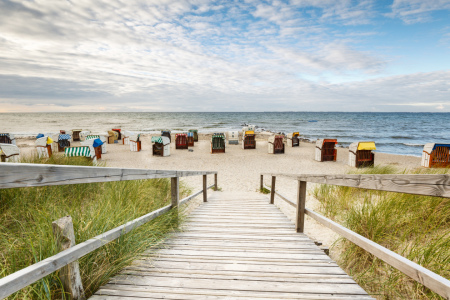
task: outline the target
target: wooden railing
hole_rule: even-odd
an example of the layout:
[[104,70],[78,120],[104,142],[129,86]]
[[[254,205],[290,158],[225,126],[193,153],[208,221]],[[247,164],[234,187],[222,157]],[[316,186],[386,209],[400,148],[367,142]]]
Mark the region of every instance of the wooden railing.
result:
[[[305,214],[339,234],[347,239],[428,288],[446,299],[450,299],[450,281],[443,277],[356,233],[317,213],[312,210],[305,207],[307,182],[332,185],[343,186],[367,189],[402,193],[450,198],[450,175],[341,175],[305,174],[263,173],[260,178],[260,189],[264,189],[264,175],[269,175],[271,178],[271,186],[265,186],[270,189],[270,203],[274,205],[275,195],[279,195],[278,196],[296,209],[295,227],[297,232],[304,232],[304,226]],[[297,200],[295,203],[276,191],[276,180],[277,176],[298,180]]]
[[[129,222],[74,246],[57,254],[12,274],[0,279],[0,300],[65,266],[76,263],[78,259],[127,233],[132,230],[175,208],[176,208],[203,193],[203,201],[207,202],[207,190],[211,188],[217,189],[217,171],[181,171],[113,168],[32,164],[0,163],[0,189],[46,186],[102,182],[137,180],[161,178],[171,178],[171,204],[156,210]],[[187,176],[203,176],[203,189],[179,201],[179,178]],[[207,177],[210,173],[214,175],[214,184],[207,186]],[[75,291],[81,287],[72,287]],[[84,298],[78,296],[74,298]]]

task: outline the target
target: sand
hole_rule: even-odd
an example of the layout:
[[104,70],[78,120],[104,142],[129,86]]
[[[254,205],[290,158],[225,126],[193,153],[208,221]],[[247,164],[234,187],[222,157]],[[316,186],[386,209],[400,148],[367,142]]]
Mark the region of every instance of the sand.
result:
[[[243,150],[241,145],[226,145],[226,154],[210,154],[210,135],[199,134],[199,142],[196,142],[192,152],[185,150],[176,150],[172,138],[171,151],[170,157],[158,157],[152,156],[150,135],[141,137],[142,143],[142,152],[131,152],[129,145],[115,144],[107,144],[107,153],[102,155],[101,161],[108,167],[137,168],[172,170],[189,170],[218,171],[218,185],[221,190],[228,193],[251,192],[258,192],[261,173],[279,172],[301,174],[343,174],[356,169],[347,165],[348,157],[348,149],[338,147],[337,162],[318,162],[314,160],[315,145],[310,142],[301,142],[299,147],[286,147],[285,154],[268,154],[267,134],[258,134],[256,149],[252,150]],[[393,165],[402,169],[412,169],[420,166],[420,157],[375,153],[375,161],[376,165]],[[322,242],[328,247],[339,237],[330,230],[307,217],[305,224],[305,232],[312,238]],[[293,180],[285,178],[277,178],[276,189],[290,199],[295,200],[297,183]],[[27,155],[34,152],[34,140],[28,139],[17,139],[17,143],[21,150],[21,155]],[[276,204],[289,218],[293,219],[295,212],[293,208],[277,197]],[[181,179],[195,191],[201,189],[202,180],[200,176]],[[311,196],[311,190],[315,184],[308,184],[307,207],[317,211],[319,205],[318,201]],[[270,185],[270,177],[266,176],[265,183]],[[213,182],[213,178],[209,177],[208,185]],[[77,141],[72,145],[79,145]]]

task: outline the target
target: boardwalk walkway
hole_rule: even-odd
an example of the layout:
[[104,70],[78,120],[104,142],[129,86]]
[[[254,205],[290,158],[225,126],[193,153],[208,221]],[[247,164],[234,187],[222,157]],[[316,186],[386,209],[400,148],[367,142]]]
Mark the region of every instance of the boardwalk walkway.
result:
[[216,192],[208,198],[208,202],[193,211],[184,226],[184,230],[165,242],[161,249],[143,255],[104,286],[91,298],[92,300],[133,299],[277,299],[372,299],[345,272],[305,235],[296,233],[293,225],[274,205],[270,205],[268,197],[257,193],[249,193],[231,197],[226,193]]

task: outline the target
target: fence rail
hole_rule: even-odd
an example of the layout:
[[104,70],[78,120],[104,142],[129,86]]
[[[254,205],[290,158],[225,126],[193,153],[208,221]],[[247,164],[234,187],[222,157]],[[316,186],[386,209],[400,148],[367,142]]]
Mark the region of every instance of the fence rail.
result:
[[[273,204],[276,195],[289,204],[296,208],[296,228],[297,232],[303,232],[304,226],[304,215],[306,214],[318,222],[324,225],[385,262],[440,295],[446,299],[450,299],[450,281],[443,277],[366,238],[313,211],[305,207],[306,193],[306,186],[307,182],[385,191],[450,198],[450,175],[386,175],[382,174],[378,175],[349,175],[301,174],[269,173],[263,173],[260,177],[260,188],[267,187],[271,193],[270,202]],[[276,180],[277,176],[298,180],[297,202],[292,201],[283,195],[276,191]],[[272,183],[270,187],[264,184],[264,175],[269,175]]]
[[[0,189],[61,185],[100,182],[104,182],[163,178],[171,178],[171,204],[158,209],[118,227],[108,231],[30,266],[0,279],[0,300],[48,275],[72,263],[91,252],[165,213],[189,201],[199,195],[203,193],[203,201],[207,202],[207,190],[211,188],[217,189],[217,171],[186,171],[131,169],[73,166],[26,164],[2,163],[0,167]],[[179,178],[186,176],[203,176],[203,189],[179,201]],[[207,177],[210,173],[214,175],[214,184],[207,186]]]

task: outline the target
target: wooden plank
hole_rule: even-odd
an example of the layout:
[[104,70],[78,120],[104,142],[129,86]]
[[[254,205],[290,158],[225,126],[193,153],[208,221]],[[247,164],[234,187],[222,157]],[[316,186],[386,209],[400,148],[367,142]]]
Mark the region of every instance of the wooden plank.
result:
[[207,202],[207,175],[205,175],[207,174],[203,175],[203,202]]
[[270,173],[271,176],[281,176],[303,181],[315,183],[334,185],[353,187],[367,189],[385,191],[422,195],[434,196],[450,198],[450,175],[446,174],[422,174],[412,175],[400,174],[396,175],[388,174],[353,174],[337,175],[315,174],[302,174]]
[[178,207],[179,195],[179,177],[172,177],[171,180],[171,204],[172,208],[177,207]]
[[133,169],[120,168],[98,167],[60,165],[35,164],[14,163],[2,163],[0,166],[0,189],[27,187],[37,186],[62,185],[101,182],[119,181],[177,177],[195,176],[213,174],[218,173],[211,171],[185,171],[163,170]]
[[[94,295],[91,299],[95,300],[126,299],[134,299],[138,298],[149,299],[174,299],[178,300],[183,299],[196,300],[200,299],[211,300],[231,300],[229,299],[254,300],[307,299],[316,299],[321,300],[325,299],[352,300],[359,299],[363,300],[370,299],[375,299],[365,295],[340,295],[320,294],[316,295],[312,294],[303,294],[263,292],[259,291],[245,291],[213,290],[205,288],[201,289],[196,289],[181,287],[157,287],[135,286],[115,284],[107,284],[98,291],[98,295]],[[109,294],[117,297],[108,298]],[[102,295],[106,296],[107,298],[102,298]]]
[[270,204],[274,204],[274,200],[275,194],[274,194],[276,187],[276,177],[274,176],[272,176],[271,189]]
[[437,293],[446,299],[450,299],[450,281],[435,273],[407,259],[388,249],[383,247],[368,239],[320,215],[309,209],[306,209],[306,213],[312,218],[331,229],[370,253],[374,255],[405,274]]
[[212,290],[218,289],[227,290],[281,292],[294,293],[339,294],[368,295],[363,289],[356,284],[341,284],[319,283],[303,283],[301,284],[285,282],[274,282],[270,284],[247,280],[226,280],[204,279],[182,278],[170,278],[158,277],[158,278],[127,275],[118,275],[111,280],[111,283],[122,284],[129,284],[145,286],[162,287],[172,287],[177,286],[191,288],[197,288],[201,289],[206,287]]
[[[203,189],[191,195],[186,197],[181,200],[179,200],[179,206],[188,202],[197,196],[203,193]],[[211,185],[206,188],[208,189],[215,187],[213,186],[215,185]]]
[[169,211],[172,205],[168,205],[127,223],[70,248],[55,255],[5,277],[0,279],[0,300],[23,288],[52,273],[53,272],[95,250],[126,233]]

